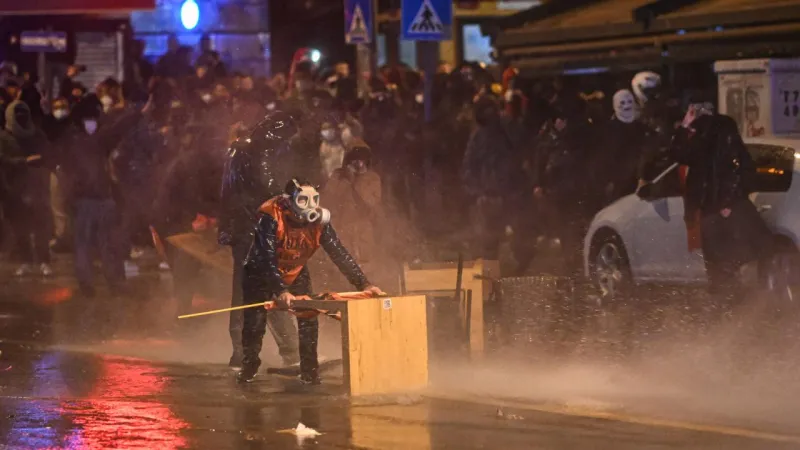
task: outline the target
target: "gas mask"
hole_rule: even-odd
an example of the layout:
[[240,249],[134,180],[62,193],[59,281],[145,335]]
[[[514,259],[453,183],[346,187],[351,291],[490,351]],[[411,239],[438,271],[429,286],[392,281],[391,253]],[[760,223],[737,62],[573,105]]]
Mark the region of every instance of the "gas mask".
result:
[[638,111],[635,103],[635,99],[633,93],[626,89],[623,89],[616,92],[613,97],[613,104],[614,114],[617,119],[618,120],[623,123],[629,124],[635,121],[638,116]]
[[295,182],[297,189],[291,197],[291,209],[294,214],[301,222],[308,223],[312,223],[319,220],[324,224],[330,222],[330,211],[319,207],[319,194],[316,189],[312,186],[305,185],[301,186]]

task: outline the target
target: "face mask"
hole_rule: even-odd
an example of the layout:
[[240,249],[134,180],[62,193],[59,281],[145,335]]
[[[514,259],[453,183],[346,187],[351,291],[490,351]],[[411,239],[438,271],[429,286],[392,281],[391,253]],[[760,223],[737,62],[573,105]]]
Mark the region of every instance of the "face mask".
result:
[[94,134],[97,128],[97,121],[95,120],[84,120],[84,128],[87,133],[91,135]]
[[210,103],[212,99],[212,95],[207,93],[201,96],[202,101],[206,103]]
[[633,122],[636,120],[638,113],[635,103],[634,95],[629,90],[618,90],[613,97],[613,107],[615,116],[620,122],[628,124]]
[[311,186],[300,186],[292,198],[292,210],[296,217],[302,222],[307,223],[311,223],[321,219],[325,222],[329,220],[330,212],[319,207],[319,194],[315,188]]
[[335,137],[336,135],[335,130],[331,129],[326,129],[321,131],[321,135],[324,140],[328,141],[332,141]]
[[58,120],[61,120],[67,117],[69,113],[69,111],[65,109],[57,109],[53,111],[53,117]]
[[363,174],[367,171],[367,167],[364,161],[357,160],[350,164],[348,167],[351,173],[356,174]]
[[424,94],[423,94],[420,93],[415,95],[415,101],[419,104],[423,104],[424,102]]
[[109,96],[105,95],[100,98],[100,101],[104,108],[108,108],[113,105],[113,99]]
[[353,138],[352,133],[349,127],[346,127],[342,129],[341,134],[342,141],[346,142],[352,139]]

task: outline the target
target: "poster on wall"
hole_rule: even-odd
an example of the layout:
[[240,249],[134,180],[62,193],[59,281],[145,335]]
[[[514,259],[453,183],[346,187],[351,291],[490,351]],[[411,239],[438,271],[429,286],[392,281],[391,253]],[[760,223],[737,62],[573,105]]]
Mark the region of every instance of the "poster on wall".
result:
[[773,73],[773,93],[772,118],[773,132],[776,134],[800,134],[800,73],[786,72]]
[[725,74],[720,77],[720,113],[731,116],[736,122],[743,137],[755,137],[764,136],[766,132],[765,124],[768,119],[768,101],[766,91],[765,78],[762,73],[755,74]]

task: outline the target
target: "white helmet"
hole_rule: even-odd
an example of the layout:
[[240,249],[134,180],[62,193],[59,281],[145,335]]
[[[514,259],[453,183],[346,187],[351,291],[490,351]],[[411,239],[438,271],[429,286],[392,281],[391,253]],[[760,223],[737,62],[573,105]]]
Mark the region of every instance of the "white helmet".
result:
[[640,104],[644,105],[647,101],[652,99],[653,93],[659,89],[662,83],[661,76],[656,73],[648,71],[640,72],[635,75],[632,80],[632,90]]

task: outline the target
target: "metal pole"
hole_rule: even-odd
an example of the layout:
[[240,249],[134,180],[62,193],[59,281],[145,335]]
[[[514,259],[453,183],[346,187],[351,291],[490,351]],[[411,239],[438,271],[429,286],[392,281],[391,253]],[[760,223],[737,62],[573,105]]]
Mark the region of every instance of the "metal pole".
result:
[[417,48],[419,53],[418,58],[422,70],[424,75],[424,104],[425,120],[427,124],[433,121],[433,90],[434,78],[438,63],[438,42],[432,41],[420,41]]

